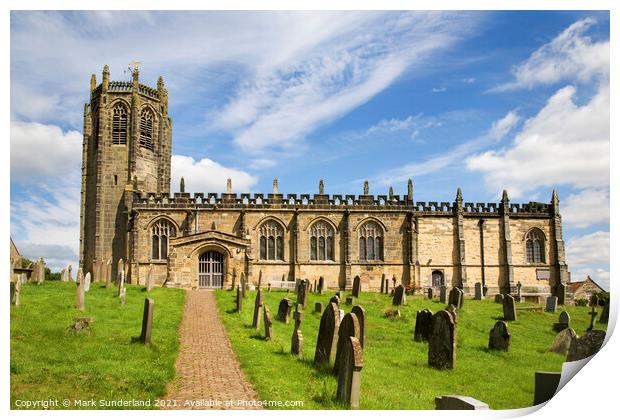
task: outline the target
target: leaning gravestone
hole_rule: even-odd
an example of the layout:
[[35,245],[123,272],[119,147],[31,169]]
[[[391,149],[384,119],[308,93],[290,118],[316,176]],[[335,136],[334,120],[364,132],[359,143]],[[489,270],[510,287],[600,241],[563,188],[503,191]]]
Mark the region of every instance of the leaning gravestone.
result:
[[574,339],[571,342],[566,361],[569,362],[584,359],[597,353],[602,346],[606,335],[605,331],[599,330],[589,330],[582,337]]
[[261,309],[263,305],[262,291],[259,289],[256,294],[254,310],[253,317],[252,328],[258,330],[260,329],[260,325]]
[[91,275],[89,271],[84,278],[84,290],[85,292],[89,292],[91,284]]
[[272,322],[270,313],[268,305],[264,304],[266,305],[263,305],[264,313],[265,335],[265,340],[270,340],[272,337]]
[[342,349],[341,366],[338,372],[338,386],[336,395],[336,399],[354,409],[359,407],[359,403],[361,387],[361,372],[363,365],[363,351],[358,339],[351,336],[345,342]]
[[318,293],[321,294],[323,293],[325,287],[324,283],[324,279],[322,276],[319,278],[318,287]]
[[432,300],[433,298],[433,289],[429,287],[427,290],[427,298]]
[[476,300],[480,300],[484,299],[483,288],[481,283],[480,282],[476,282],[478,283],[475,283],[475,295],[474,299]]
[[307,294],[308,296],[307,280],[301,280],[298,285],[297,288],[297,303],[299,303],[305,307],[307,304]]
[[361,280],[359,276],[355,276],[353,282],[352,291],[352,295],[355,297],[359,297],[359,295],[361,287]]
[[495,350],[508,351],[510,347],[511,336],[508,330],[507,324],[503,321],[497,321],[493,328],[490,330],[488,346],[489,350]]
[[562,311],[559,316],[558,322],[554,324],[553,329],[557,332],[561,331],[565,329],[570,328],[570,316],[568,312],[564,311]]
[[123,271],[124,271],[124,263],[122,258],[120,258],[117,263],[117,271],[116,269],[117,277],[117,283],[120,278],[120,272]]
[[559,283],[556,289],[556,295],[558,298],[558,305],[563,305],[565,304],[566,294],[566,285],[563,283]]
[[495,303],[502,304],[503,304],[504,297],[503,294],[496,294],[495,297]]
[[534,405],[541,404],[551,399],[556,394],[561,377],[561,372],[535,372],[535,388]]
[[449,304],[453,305],[458,309],[460,309],[463,305],[463,291],[459,288],[455,286],[451,290],[449,294],[448,303]]
[[430,334],[433,315],[432,311],[428,309],[424,309],[421,311],[417,311],[416,318],[414,333],[414,340],[417,342],[424,342],[428,341]]
[[314,312],[318,313],[322,313],[323,311],[323,306],[321,302],[315,302]]
[[276,319],[287,324],[288,324],[293,304],[291,300],[285,298],[280,301],[277,315]]
[[339,311],[338,306],[331,301],[327,306],[322,315],[320,323],[316,347],[314,359],[314,363],[317,365],[325,365],[330,363],[330,359],[334,357],[338,340],[338,331],[340,323]]
[[384,293],[385,284],[386,280],[385,278],[385,274],[382,274],[381,280],[381,284],[380,293]]
[[118,274],[118,291],[117,295],[120,296],[120,292],[123,287],[124,287],[125,279],[125,274],[124,270],[121,270]]
[[14,281],[10,283],[11,298],[10,302],[12,305],[19,306],[20,304],[20,291],[21,285],[19,280]]
[[356,315],[358,320],[360,331],[359,341],[362,348],[364,347],[365,339],[365,326],[366,312],[361,306],[357,305],[351,309],[351,313]]
[[546,304],[545,311],[547,312],[554,313],[557,311],[557,307],[558,299],[556,296],[548,296],[546,300]]
[[145,298],[141,335],[139,340],[144,344],[149,344],[151,339],[152,328],[153,320],[154,300],[151,298]]
[[561,354],[566,356],[570,348],[572,341],[578,338],[575,332],[572,328],[565,328],[557,334],[551,346],[550,351]]
[[240,277],[240,281],[241,289],[240,287],[241,293],[241,297],[244,298],[246,297],[246,285],[245,276],[244,272],[242,272]]
[[441,285],[443,286],[440,286],[440,297],[439,299],[441,303],[446,304],[447,304],[447,288],[445,285]]
[[515,304],[515,300],[513,296],[509,294],[505,294],[503,298],[503,310],[504,320],[511,321],[516,321],[517,317],[516,309]]
[[360,333],[359,322],[356,315],[351,313],[345,315],[340,324],[338,332],[338,340],[336,350],[335,362],[333,369],[333,373],[337,375],[341,368],[343,347],[348,337],[356,337],[359,341]]
[[298,311],[294,313],[294,319],[295,325],[292,337],[291,344],[291,353],[297,355],[301,360],[303,357],[303,336],[300,329],[300,325],[303,318],[303,312]]
[[235,299],[236,305],[236,312],[240,313],[242,310],[242,306],[243,298],[241,288],[240,286],[237,286],[236,301]]
[[449,395],[435,398],[435,404],[436,410],[489,410],[489,406],[485,403],[475,399],[471,397],[455,395]]
[[438,312],[432,317],[431,330],[429,337],[428,366],[439,369],[454,369],[456,360],[456,344],[455,323],[453,317],[448,311],[443,310]]
[[403,285],[399,285],[399,286],[395,288],[394,296],[393,297],[392,304],[393,306],[397,306],[404,305],[405,303],[405,290]]

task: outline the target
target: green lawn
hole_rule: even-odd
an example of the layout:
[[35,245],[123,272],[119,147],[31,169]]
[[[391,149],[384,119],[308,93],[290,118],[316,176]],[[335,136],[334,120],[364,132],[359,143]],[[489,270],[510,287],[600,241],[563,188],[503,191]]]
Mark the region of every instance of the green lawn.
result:
[[[485,402],[493,409],[519,408],[533,405],[534,371],[560,371],[565,357],[547,351],[555,335],[551,325],[557,321],[558,314],[519,311],[518,321],[508,323],[512,339],[511,350],[507,353],[486,350],[489,330],[502,315],[502,306],[491,301],[476,301],[467,299],[458,316],[456,369],[449,371],[438,371],[427,366],[428,343],[413,342],[413,333],[416,311],[427,307],[435,312],[446,307],[437,301],[430,301],[421,296],[407,297],[407,306],[401,307],[402,319],[392,320],[383,317],[383,312],[391,307],[391,297],[375,293],[362,293],[356,303],[362,305],[366,311],[366,342],[363,356],[362,385],[360,409],[434,409],[434,397],[453,394],[470,396]],[[311,293],[302,328],[305,355],[301,362],[289,354],[294,321],[287,325],[275,320],[279,301],[286,296],[295,301],[294,293],[278,292],[264,292],[265,303],[269,305],[273,319],[273,341],[264,341],[251,327],[255,292],[248,292],[241,315],[234,312],[234,293],[220,290],[216,294],[221,316],[243,370],[254,385],[260,397],[266,400],[302,400],[306,409],[340,408],[334,399],[337,385],[336,377],[313,366],[313,359],[321,314],[313,314],[314,302],[321,301],[325,305],[332,294],[320,296]],[[589,324],[588,307],[571,307],[567,309],[571,316],[571,322],[578,335],[582,335]],[[343,302],[340,307],[347,312],[351,310]],[[264,328],[259,333],[264,337]]]
[[[10,362],[11,394],[11,407],[16,408],[15,400],[74,399],[116,400],[121,399],[152,400],[165,394],[165,386],[174,376],[174,364],[178,351],[178,326],[182,316],[185,292],[178,289],[155,288],[149,294],[140,286],[127,285],[126,306],[120,306],[115,287],[107,289],[100,283],[94,283],[86,296],[86,312],[81,312],[74,308],[76,283],[46,282],[41,285],[26,284],[22,286],[20,307],[11,306],[10,316],[11,356]],[[132,342],[132,338],[140,335],[144,301],[147,295],[155,300],[152,345],[146,346]],[[90,335],[82,333],[76,334],[68,330],[76,316],[92,316],[96,318]]]

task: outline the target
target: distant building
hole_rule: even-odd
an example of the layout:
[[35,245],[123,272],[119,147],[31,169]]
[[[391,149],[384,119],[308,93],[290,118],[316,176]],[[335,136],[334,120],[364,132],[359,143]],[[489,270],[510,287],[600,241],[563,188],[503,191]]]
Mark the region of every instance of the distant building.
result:
[[604,289],[588,276],[584,281],[576,282],[572,282],[568,284],[573,295],[573,300],[584,299],[589,301],[593,294],[598,293],[604,291]]

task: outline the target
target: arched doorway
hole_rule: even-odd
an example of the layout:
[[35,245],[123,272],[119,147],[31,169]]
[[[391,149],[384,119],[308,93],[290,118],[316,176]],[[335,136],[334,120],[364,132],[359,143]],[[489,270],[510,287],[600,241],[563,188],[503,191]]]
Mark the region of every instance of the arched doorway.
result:
[[437,288],[438,288],[444,285],[444,279],[443,272],[438,270],[436,270],[432,272],[432,287]]
[[224,262],[224,255],[219,252],[210,250],[200,254],[199,259],[198,282],[200,288],[221,288],[223,284],[223,280],[225,271]]

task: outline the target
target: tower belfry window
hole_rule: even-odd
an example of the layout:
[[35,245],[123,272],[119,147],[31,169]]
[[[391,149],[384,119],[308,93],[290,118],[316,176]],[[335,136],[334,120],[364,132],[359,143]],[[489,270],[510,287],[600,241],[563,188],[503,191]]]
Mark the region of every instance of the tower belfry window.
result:
[[127,129],[128,123],[127,110],[123,105],[119,104],[114,107],[113,111],[112,128],[112,143],[115,144],[123,144],[123,145],[127,143]]
[[140,146],[148,149],[153,151],[153,115],[148,109],[144,109],[141,114],[140,121],[140,138],[139,140]]

